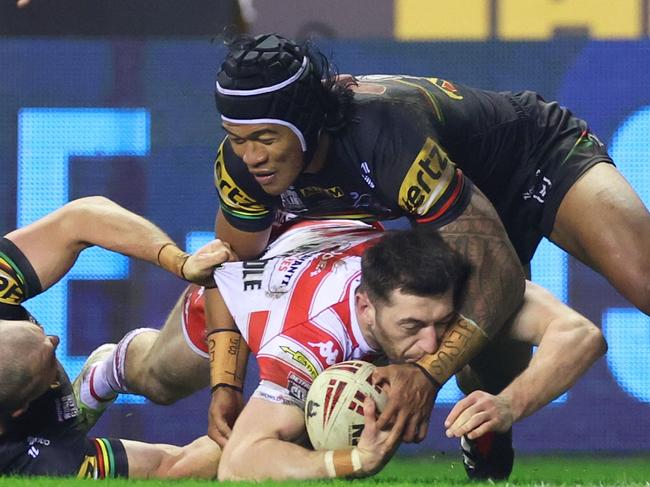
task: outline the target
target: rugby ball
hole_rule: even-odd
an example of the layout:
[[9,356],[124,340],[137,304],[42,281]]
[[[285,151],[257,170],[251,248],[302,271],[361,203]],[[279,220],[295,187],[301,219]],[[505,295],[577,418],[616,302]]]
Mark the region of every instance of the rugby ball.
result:
[[378,412],[385,407],[387,400],[387,394],[379,387],[372,384],[371,375],[375,369],[375,365],[362,361],[347,361],[333,365],[316,377],[307,394],[305,413],[306,428],[313,448],[317,450],[346,448],[357,445],[364,427],[363,403],[368,394],[374,399]]

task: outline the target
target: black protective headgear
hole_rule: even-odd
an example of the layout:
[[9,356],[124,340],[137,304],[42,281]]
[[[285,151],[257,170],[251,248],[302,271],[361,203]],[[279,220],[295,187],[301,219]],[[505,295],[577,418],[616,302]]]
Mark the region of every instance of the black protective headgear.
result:
[[319,71],[307,54],[306,49],[289,40],[275,34],[263,34],[237,47],[232,47],[221,66],[217,75],[216,90],[216,104],[223,121],[242,124],[273,123],[283,125],[291,129],[299,139],[307,164],[312,158],[316,148],[319,133],[325,121],[324,92]]

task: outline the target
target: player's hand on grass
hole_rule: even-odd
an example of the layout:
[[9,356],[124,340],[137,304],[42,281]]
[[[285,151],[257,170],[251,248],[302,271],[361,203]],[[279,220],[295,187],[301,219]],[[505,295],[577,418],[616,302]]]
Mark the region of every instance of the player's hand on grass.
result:
[[377,473],[390,459],[400,443],[401,436],[401,432],[404,426],[398,422],[391,429],[383,430],[378,427],[377,420],[377,412],[374,400],[370,397],[366,397],[363,407],[364,411],[364,428],[359,440],[357,447],[360,456],[361,464],[361,476],[368,476]]
[[220,387],[212,393],[211,403],[209,408],[208,429],[208,436],[212,439],[223,449],[232,432],[232,428],[244,405],[243,394],[236,390],[229,387]]
[[497,432],[504,432],[510,429],[514,420],[514,416],[511,403],[507,399],[481,391],[475,391],[455,404],[445,421],[446,436],[451,438],[466,435],[470,439],[475,439],[490,431]]
[[383,367],[378,367],[373,374],[373,382],[385,388],[388,395],[388,402],[377,421],[379,429],[386,429],[399,424],[404,424],[403,442],[420,442],[426,437],[431,413],[438,390],[421,369],[411,364],[403,364],[401,365],[390,365]]
[[216,239],[203,246],[188,258],[184,264],[182,269],[183,277],[187,280],[206,287],[211,288],[215,287],[213,276],[214,268],[225,262],[240,260],[232,249],[229,243]]

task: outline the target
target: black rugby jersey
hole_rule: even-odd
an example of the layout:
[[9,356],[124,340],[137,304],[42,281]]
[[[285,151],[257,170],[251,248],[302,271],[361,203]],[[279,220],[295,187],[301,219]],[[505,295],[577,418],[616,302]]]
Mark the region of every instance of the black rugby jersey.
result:
[[276,207],[306,217],[373,217],[383,219],[410,216],[421,222],[448,222],[462,212],[471,194],[471,185],[462,174],[468,175],[484,192],[498,194],[500,182],[507,181],[514,165],[527,148],[513,135],[522,114],[509,95],[474,89],[436,78],[420,78],[401,76],[370,76],[359,78],[359,86],[355,88],[352,119],[343,133],[333,136],[326,165],[318,174],[300,174],[295,184],[279,197],[272,197],[264,192],[225,140],[220,147],[215,166],[215,179],[224,215],[235,228],[253,231],[265,228],[271,223]]

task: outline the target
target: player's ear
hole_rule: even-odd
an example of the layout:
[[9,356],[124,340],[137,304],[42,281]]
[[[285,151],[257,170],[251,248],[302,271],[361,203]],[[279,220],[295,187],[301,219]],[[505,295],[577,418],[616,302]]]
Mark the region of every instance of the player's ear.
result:
[[365,325],[374,325],[375,317],[375,307],[367,292],[363,290],[357,290],[355,293],[355,306],[357,311],[357,315],[361,321]]

